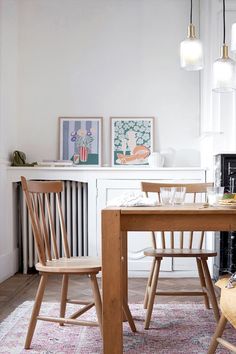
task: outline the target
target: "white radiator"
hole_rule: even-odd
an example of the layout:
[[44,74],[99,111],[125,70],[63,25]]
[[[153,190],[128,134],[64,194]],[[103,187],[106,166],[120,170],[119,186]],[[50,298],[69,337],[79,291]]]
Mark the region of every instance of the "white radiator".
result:
[[[72,256],[79,256],[88,255],[88,217],[87,213],[88,207],[88,192],[86,183],[71,181],[63,181],[63,191],[61,194],[61,202],[67,230],[68,241]],[[19,216],[18,225],[19,245],[21,252],[21,261],[20,268],[23,269],[23,273],[26,274],[30,268],[32,268],[38,261],[36,249],[34,242],[33,234],[25,200],[20,184],[19,183],[18,194],[18,218]],[[56,213],[55,227],[57,236],[58,248],[60,252],[60,256],[63,256],[59,232],[59,219]],[[51,194],[50,197],[50,202],[52,213],[54,213],[55,207],[55,200]]]

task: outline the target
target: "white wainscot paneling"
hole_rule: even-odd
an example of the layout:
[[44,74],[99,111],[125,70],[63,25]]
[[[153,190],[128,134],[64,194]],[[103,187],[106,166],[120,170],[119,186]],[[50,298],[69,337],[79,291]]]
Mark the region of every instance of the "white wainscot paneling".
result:
[[[162,182],[171,183],[192,183],[205,182],[206,170],[199,168],[160,168],[156,169],[144,168],[90,168],[80,167],[66,168],[50,167],[46,168],[36,167],[21,168],[9,167],[7,173],[7,187],[9,199],[9,204],[7,207],[7,213],[9,219],[7,231],[6,238],[12,242],[17,242],[16,237],[17,233],[14,224],[14,216],[15,204],[13,201],[13,191],[12,184],[19,181],[21,175],[25,176],[27,179],[77,181],[86,183],[88,190],[88,254],[91,256],[101,256],[101,210],[106,207],[107,201],[125,192],[139,190],[141,181]],[[151,246],[151,233],[129,233],[128,241],[129,271],[129,276],[148,276],[150,268],[150,262],[152,261],[143,255],[144,249]],[[193,276],[197,273],[192,264],[183,264],[178,261],[173,263],[171,259],[164,261],[161,271],[161,275],[167,277],[174,277]],[[17,272],[17,266],[13,269]]]

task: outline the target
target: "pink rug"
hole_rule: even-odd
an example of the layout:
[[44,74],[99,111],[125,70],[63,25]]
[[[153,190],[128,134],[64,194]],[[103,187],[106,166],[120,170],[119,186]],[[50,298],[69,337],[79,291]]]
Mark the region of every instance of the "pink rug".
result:
[[[143,330],[145,312],[140,304],[136,305],[131,305],[131,309],[138,331],[135,335],[132,333],[126,323],[124,326],[124,353],[155,354],[153,353],[166,354],[172,353],[175,354],[187,354],[191,353],[206,354],[216,324],[211,310],[205,310],[203,305],[195,304],[164,304],[156,305],[154,309],[151,325],[149,330]],[[0,353],[9,354],[43,353],[46,354],[52,353],[65,354],[93,354],[102,353],[102,343],[98,327],[82,327],[69,325],[62,327],[56,324],[40,321],[38,322],[30,350],[24,350],[23,347],[29,319],[33,303],[28,301],[21,305],[0,324]],[[43,303],[42,313],[59,313],[59,308],[58,304],[52,303]],[[234,329],[229,326],[225,333],[227,338],[232,341],[236,333]],[[96,318],[93,309],[83,316],[91,320]],[[229,352],[219,347],[216,354],[225,354]],[[73,312],[76,306],[72,305],[68,307],[68,313]]]

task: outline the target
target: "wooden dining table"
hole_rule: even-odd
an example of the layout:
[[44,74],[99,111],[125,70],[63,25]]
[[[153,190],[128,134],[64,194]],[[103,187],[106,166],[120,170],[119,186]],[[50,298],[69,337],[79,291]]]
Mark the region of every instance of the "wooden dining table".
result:
[[236,209],[219,206],[214,207],[201,204],[183,204],[185,205],[146,207],[120,207],[106,208],[102,210],[102,269],[103,275],[102,279],[103,313],[103,354],[118,354],[123,353],[123,314],[122,307],[123,301],[127,301],[128,276],[127,267],[127,231],[134,231],[231,231],[236,230]]

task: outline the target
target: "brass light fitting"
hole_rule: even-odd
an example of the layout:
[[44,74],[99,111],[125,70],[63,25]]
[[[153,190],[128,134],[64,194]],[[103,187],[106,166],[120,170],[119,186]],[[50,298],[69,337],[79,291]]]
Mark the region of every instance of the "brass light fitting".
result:
[[187,37],[190,39],[194,39],[196,38],[195,29],[195,24],[194,26],[191,22],[188,26],[188,32]]
[[224,44],[223,44],[221,48],[221,58],[223,59],[227,59],[229,58],[228,51],[229,53],[228,49],[228,45]]

